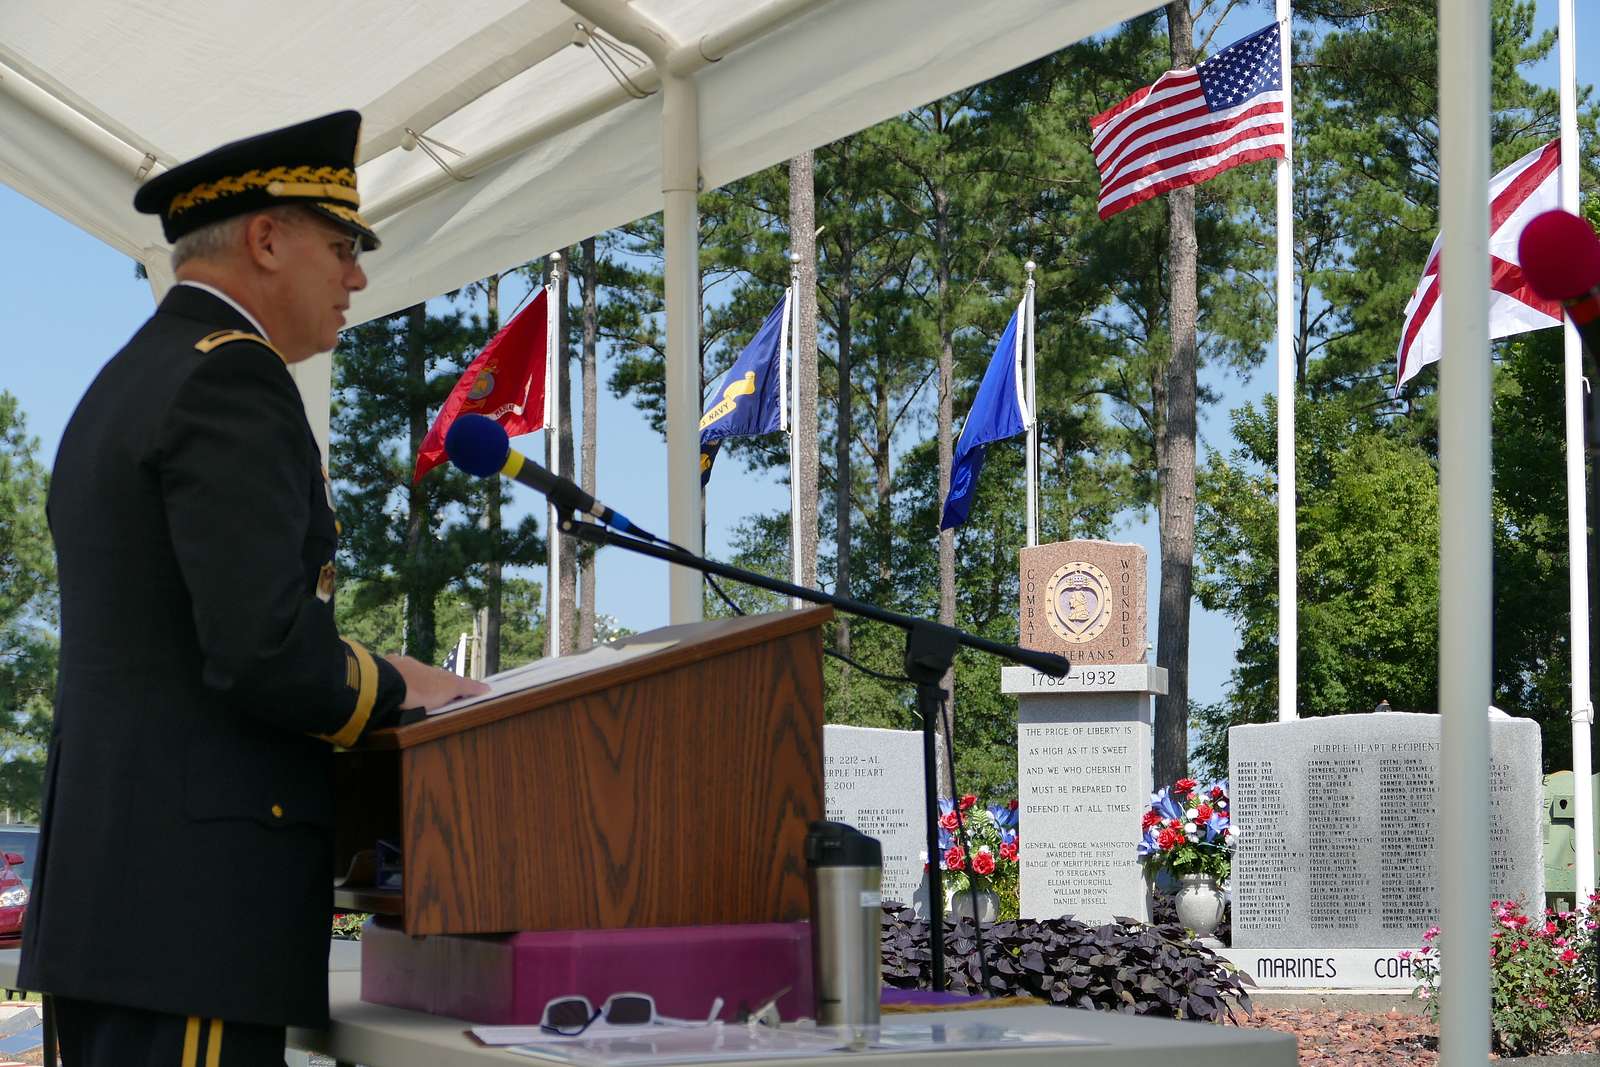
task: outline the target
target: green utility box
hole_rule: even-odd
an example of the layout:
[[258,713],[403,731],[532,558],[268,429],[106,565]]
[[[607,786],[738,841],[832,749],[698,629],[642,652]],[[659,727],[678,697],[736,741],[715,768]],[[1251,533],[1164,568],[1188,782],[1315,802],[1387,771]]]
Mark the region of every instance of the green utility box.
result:
[[[1545,817],[1544,838],[1545,889],[1547,906],[1570,909],[1575,903],[1575,807],[1572,771],[1560,771],[1544,776]],[[1600,819],[1596,819],[1596,839],[1590,846],[1600,854]],[[1593,777],[1594,797],[1600,798],[1600,774]]]

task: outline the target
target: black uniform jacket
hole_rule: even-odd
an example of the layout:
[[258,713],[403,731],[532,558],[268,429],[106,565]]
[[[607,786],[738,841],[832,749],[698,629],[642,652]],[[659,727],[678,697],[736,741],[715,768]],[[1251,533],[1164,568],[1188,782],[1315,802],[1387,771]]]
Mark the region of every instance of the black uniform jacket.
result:
[[332,750],[393,719],[405,689],[397,670],[336,632],[331,602],[336,526],[320,457],[296,387],[282,360],[224,300],[181,284],[95,379],[64,430],[47,506],[58,559],[61,623],[59,684],[45,783],[41,840],[24,931],[20,985],[32,990],[153,1010],[266,1024],[319,1025],[326,1021],[332,866]]

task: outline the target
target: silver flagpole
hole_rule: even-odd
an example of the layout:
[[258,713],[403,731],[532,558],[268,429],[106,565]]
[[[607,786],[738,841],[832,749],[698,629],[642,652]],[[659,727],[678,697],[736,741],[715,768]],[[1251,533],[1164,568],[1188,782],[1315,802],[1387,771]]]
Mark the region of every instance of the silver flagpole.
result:
[[[1595,888],[1595,851],[1586,844],[1594,840],[1590,734],[1594,714],[1590,684],[1590,621],[1583,392],[1582,340],[1569,320],[1565,324],[1565,434],[1569,535],[1570,652],[1571,658],[1571,722],[1576,853],[1574,906],[1581,908]],[[1560,207],[1578,214],[1578,150],[1576,116],[1575,25],[1573,0],[1560,0],[1558,7],[1558,42],[1560,89]]]
[[1035,367],[1034,308],[1036,263],[1030,259],[1024,264],[1027,277],[1025,289],[1025,333],[1024,352],[1026,400],[1027,404],[1025,450],[1026,456],[1027,504],[1027,520],[1026,543],[1029,548],[1038,545],[1038,453],[1037,408],[1035,389]]
[[[561,321],[560,281],[561,277],[560,253],[550,253],[550,281],[547,289],[548,313],[547,318],[545,431],[551,472],[561,475],[559,426],[561,407],[559,392],[560,381],[559,348]],[[558,533],[559,517],[555,506],[552,502],[547,508],[548,534],[547,622],[549,629],[549,653],[552,657],[561,655],[563,651],[560,593],[561,539]]]
[[1296,457],[1295,452],[1295,394],[1293,212],[1292,188],[1293,160],[1293,127],[1290,0],[1277,0],[1284,101],[1285,154],[1277,163],[1276,177],[1277,279],[1276,291],[1277,373],[1278,555],[1278,619],[1279,625],[1278,720],[1291,721],[1297,717],[1298,670]]

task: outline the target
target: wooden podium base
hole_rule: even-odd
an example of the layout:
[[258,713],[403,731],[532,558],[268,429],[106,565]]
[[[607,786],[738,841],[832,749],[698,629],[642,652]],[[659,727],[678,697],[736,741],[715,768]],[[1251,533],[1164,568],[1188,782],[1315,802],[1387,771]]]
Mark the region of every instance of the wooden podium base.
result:
[[493,935],[407,935],[396,920],[376,917],[365,925],[361,941],[361,1000],[488,1024],[538,1024],[548,1001],[580,993],[597,1007],[614,992],[650,993],[660,1014],[683,1019],[705,1019],[716,996],[724,998],[721,1019],[734,1020],[742,1008],[753,1010],[787,988],[777,1005],[784,1020],[814,1015],[810,933],[806,922],[741,924],[579,931],[551,931]]

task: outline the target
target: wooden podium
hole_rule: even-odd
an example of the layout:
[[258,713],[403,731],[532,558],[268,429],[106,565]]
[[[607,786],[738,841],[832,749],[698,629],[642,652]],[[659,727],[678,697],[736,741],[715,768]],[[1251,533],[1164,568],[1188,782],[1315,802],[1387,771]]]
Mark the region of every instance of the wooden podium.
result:
[[380,731],[335,759],[337,797],[336,872],[344,873],[354,855],[383,839],[402,850],[402,889],[345,888],[335,890],[336,907],[399,916],[406,934],[462,934],[796,921],[809,916],[803,844],[808,822],[823,817],[821,626],[832,617],[828,607],[665,627],[613,643],[675,642],[667,648],[396,729]]

